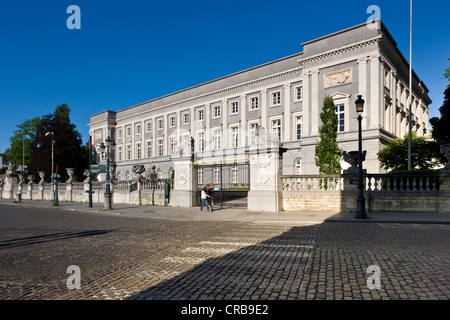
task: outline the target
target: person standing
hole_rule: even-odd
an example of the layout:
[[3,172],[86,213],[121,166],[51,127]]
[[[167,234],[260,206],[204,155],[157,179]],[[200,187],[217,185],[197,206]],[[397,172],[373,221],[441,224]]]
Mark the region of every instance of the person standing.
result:
[[201,192],[201,211],[203,211],[203,206],[206,205],[207,211],[209,211],[208,202],[207,198],[209,197],[207,193],[207,189],[208,188],[204,187]]
[[214,189],[211,183],[210,186],[210,187],[207,192],[209,205],[210,205],[212,213],[214,211],[213,207],[214,203]]

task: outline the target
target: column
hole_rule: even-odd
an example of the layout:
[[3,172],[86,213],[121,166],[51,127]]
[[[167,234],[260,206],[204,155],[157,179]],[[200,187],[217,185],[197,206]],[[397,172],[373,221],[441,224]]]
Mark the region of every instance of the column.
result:
[[247,146],[248,137],[249,133],[249,129],[246,118],[247,107],[246,106],[246,99],[245,95],[241,95],[239,101],[239,109],[241,120],[241,126],[242,138],[240,138],[240,146],[243,147]]
[[282,124],[284,132],[284,141],[292,141],[291,129],[292,125],[291,112],[290,107],[291,109],[291,84],[290,83],[284,85],[284,101],[283,99],[285,113],[284,111],[284,119]]
[[177,207],[184,207],[188,208],[196,206],[197,178],[197,169],[195,169],[194,164],[191,157],[180,157],[176,156],[173,158],[174,170],[175,174],[174,179],[174,188],[171,192],[171,198],[172,206]]
[[[364,58],[358,59],[359,73],[358,71],[359,76],[358,83],[358,94],[363,96],[362,97],[367,100],[367,65],[368,59],[369,58],[365,57]],[[366,110],[364,110],[364,112],[362,116],[362,127],[363,129],[367,128],[367,121]]]
[[370,128],[378,128],[380,123],[380,116],[379,118],[380,112],[381,102],[380,98],[381,92],[381,86],[383,83],[380,77],[381,70],[380,63],[380,55],[376,55],[371,57],[370,66],[370,101],[368,105],[368,109],[370,118]]
[[311,107],[312,105],[311,114],[311,135],[317,135],[319,134],[318,130],[319,126],[319,115],[322,109],[322,103],[319,102],[319,75],[320,71],[318,70],[314,70],[313,72],[312,70],[311,85]]
[[263,89],[261,92],[261,102],[260,106],[261,110],[261,126],[267,129],[267,130],[271,130],[272,129],[267,126],[271,124],[268,124],[267,113],[268,104],[267,103],[267,89]]

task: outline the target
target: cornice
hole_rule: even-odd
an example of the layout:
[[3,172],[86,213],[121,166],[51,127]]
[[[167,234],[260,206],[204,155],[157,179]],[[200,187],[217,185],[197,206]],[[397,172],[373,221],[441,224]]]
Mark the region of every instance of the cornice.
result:
[[377,36],[377,37],[366,40],[350,45],[335,49],[328,51],[324,53],[317,54],[306,58],[297,60],[297,62],[301,64],[305,64],[320,60],[340,54],[354,50],[374,44],[380,42],[382,38],[382,36]]

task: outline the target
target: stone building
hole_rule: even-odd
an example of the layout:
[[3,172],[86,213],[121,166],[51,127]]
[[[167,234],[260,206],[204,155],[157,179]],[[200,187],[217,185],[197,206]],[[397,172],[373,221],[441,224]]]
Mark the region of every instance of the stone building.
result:
[[[333,97],[339,121],[338,143],[343,151],[357,150],[358,123],[354,102],[360,94],[366,102],[363,117],[363,147],[367,152],[365,167],[370,173],[380,173],[380,168],[377,153],[393,138],[403,137],[408,131],[409,99],[409,64],[398,48],[395,40],[381,21],[377,21],[378,28],[365,23],[303,43],[301,52],[177,92],[117,111],[106,111],[91,115],[89,125],[95,148],[109,136],[115,140],[115,178],[122,180],[133,178],[132,166],[143,165],[149,170],[151,164],[156,166],[159,179],[170,177],[173,166],[172,156],[187,151],[193,138],[196,160],[206,164],[221,161],[247,162],[246,151],[255,141],[257,128],[264,128],[278,137],[286,151],[282,158],[282,174],[318,174],[314,158],[323,99],[327,95]],[[428,134],[428,106],[431,102],[427,88],[417,75],[413,72],[412,115],[412,126],[419,136]]]

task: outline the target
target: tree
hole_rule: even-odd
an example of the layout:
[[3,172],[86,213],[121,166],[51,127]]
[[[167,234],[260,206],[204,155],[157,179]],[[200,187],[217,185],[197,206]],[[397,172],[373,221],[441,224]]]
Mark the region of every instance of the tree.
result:
[[323,101],[323,106],[320,118],[322,123],[319,129],[320,139],[315,148],[315,163],[321,174],[339,174],[342,170],[340,162],[342,155],[342,150],[340,150],[336,141],[337,139],[337,133],[339,121],[335,111],[334,101],[330,96],[326,96]]
[[[446,163],[445,158],[440,152],[439,144],[434,141],[430,141],[423,137],[418,137],[416,132],[412,132],[411,141],[411,168],[418,170],[429,170],[436,166]],[[387,170],[408,170],[408,152],[409,134],[406,134],[403,139],[394,139],[390,140],[386,147],[382,150],[378,152],[378,158],[381,164],[381,167]]]
[[13,132],[13,136],[9,139],[10,143],[10,146],[5,152],[7,159],[18,166],[22,166],[24,161],[22,160],[25,156],[25,164],[29,164],[32,157],[34,151],[32,146],[36,136],[37,128],[41,120],[39,117],[34,117],[36,118],[26,120],[17,126],[18,129]]
[[432,136],[436,141],[440,143],[446,141],[450,141],[450,80],[450,68],[446,68],[444,73],[443,78],[447,79],[449,83],[444,93],[444,100],[443,105],[439,109],[440,114],[440,118],[434,117],[429,120],[429,121],[432,126]]
[[58,172],[61,176],[63,181],[67,179],[68,176],[65,168],[75,168],[75,178],[82,179],[84,170],[88,167],[86,149],[82,145],[82,141],[80,133],[76,130],[76,126],[70,123],[70,109],[66,104],[62,104],[56,107],[54,113],[43,116],[37,128],[36,138],[33,145],[35,151],[30,163],[30,171],[35,174],[39,171],[47,171],[47,178],[50,178],[51,168],[51,144],[52,138],[46,133],[53,132],[53,138],[55,142],[54,147],[54,165],[58,168]]

